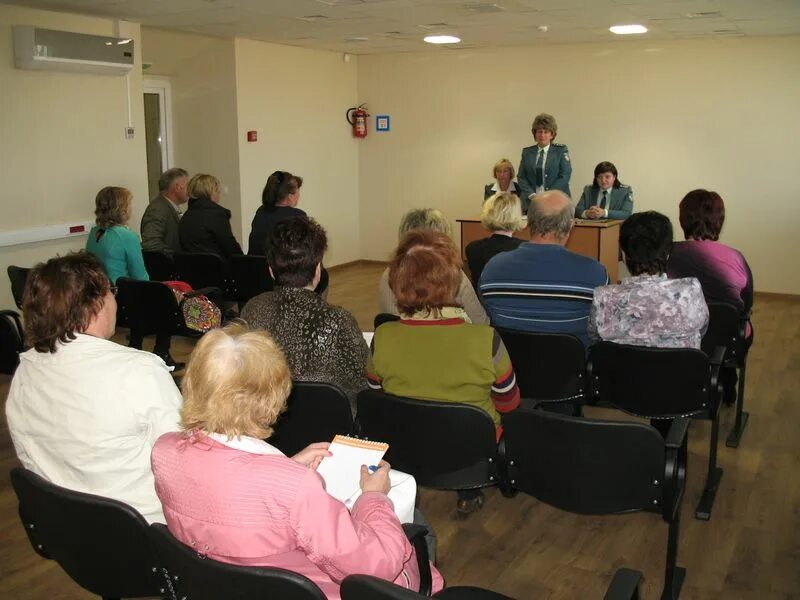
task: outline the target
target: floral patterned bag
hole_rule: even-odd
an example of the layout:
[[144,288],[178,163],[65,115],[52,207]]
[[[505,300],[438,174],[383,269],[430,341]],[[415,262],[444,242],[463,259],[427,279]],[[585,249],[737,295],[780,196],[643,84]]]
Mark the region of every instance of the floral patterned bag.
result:
[[168,281],[164,282],[172,291],[181,308],[185,323],[189,329],[204,333],[221,326],[222,316],[221,309],[204,295],[186,297],[186,294],[194,290],[185,282],[179,281]]

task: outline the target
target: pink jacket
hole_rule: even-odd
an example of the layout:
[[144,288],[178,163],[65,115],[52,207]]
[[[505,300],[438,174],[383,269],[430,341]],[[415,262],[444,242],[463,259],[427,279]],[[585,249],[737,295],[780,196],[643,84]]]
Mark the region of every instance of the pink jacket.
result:
[[[316,472],[284,456],[255,454],[228,447],[207,437],[168,433],[159,438],[152,451],[152,464],[157,494],[161,501],[169,530],[177,539],[216,560],[233,564],[276,567],[293,571],[312,579],[329,599],[340,599],[339,584],[349,574],[370,574],[418,590],[419,576],[416,558],[387,497],[375,492],[362,494],[354,504],[351,514],[343,504],[325,492],[323,480]],[[442,588],[443,582],[440,574],[433,568],[434,592]]]

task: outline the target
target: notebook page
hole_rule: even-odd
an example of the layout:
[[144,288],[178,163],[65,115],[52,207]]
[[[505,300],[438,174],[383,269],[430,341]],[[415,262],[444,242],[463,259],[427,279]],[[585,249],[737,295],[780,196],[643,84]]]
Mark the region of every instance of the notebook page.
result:
[[337,435],[330,445],[329,450],[333,456],[323,458],[317,470],[326,482],[326,490],[329,494],[343,502],[360,490],[360,465],[378,465],[388,449],[388,444],[379,442],[368,441],[341,435]]

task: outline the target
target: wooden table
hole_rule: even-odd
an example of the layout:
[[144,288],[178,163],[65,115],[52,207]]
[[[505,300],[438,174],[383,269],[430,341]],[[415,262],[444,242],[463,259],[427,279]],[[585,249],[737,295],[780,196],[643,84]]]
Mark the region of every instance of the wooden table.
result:
[[[567,248],[572,251],[595,259],[605,266],[611,282],[618,282],[619,238],[619,227],[621,220],[596,221],[576,219],[575,225],[567,243]],[[480,222],[478,218],[456,220],[460,223],[461,237],[461,255],[466,265],[465,247],[472,241],[487,237],[491,234]],[[514,233],[514,237],[529,241],[530,237],[529,229],[526,227]]]

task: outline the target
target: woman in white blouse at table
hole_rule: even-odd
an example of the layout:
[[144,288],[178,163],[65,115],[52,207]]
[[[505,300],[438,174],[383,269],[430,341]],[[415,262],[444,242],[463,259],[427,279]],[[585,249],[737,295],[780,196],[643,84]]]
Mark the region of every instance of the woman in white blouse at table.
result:
[[493,176],[496,181],[485,186],[484,195],[484,201],[495,194],[501,192],[509,192],[519,197],[520,192],[518,186],[513,180],[515,176],[515,169],[511,162],[506,158],[502,158],[494,165],[493,172]]

